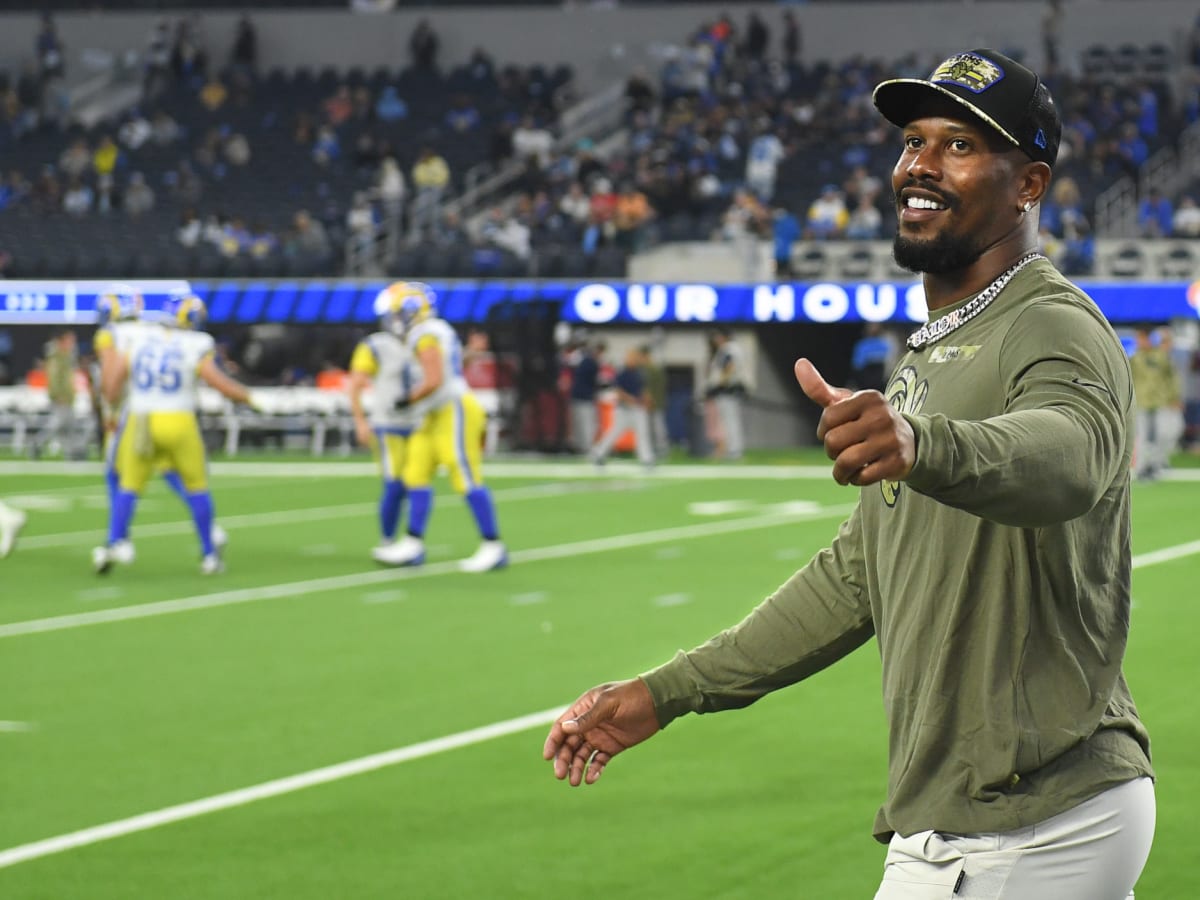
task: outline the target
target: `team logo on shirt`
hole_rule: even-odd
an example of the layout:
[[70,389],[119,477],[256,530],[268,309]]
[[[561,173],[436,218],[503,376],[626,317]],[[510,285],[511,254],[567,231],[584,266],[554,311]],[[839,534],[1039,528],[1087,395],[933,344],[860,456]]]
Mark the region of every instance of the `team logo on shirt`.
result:
[[[914,415],[920,412],[927,398],[929,388],[928,381],[923,379],[919,381],[917,370],[911,366],[906,366],[895,373],[885,393],[885,398],[899,412]],[[884,501],[888,507],[894,507],[900,495],[901,481],[881,481],[880,486]]]
[[980,349],[980,345],[946,346],[939,345],[931,350],[929,358],[929,363],[942,363],[971,360]]

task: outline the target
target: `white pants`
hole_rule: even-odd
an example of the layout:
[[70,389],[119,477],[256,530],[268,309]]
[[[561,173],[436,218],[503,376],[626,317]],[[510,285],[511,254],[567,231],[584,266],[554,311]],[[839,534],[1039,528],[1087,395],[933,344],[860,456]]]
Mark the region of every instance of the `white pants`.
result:
[[1168,407],[1138,410],[1136,421],[1136,434],[1135,475],[1154,474],[1168,465],[1170,453],[1176,449],[1183,434],[1183,421],[1179,410]]
[[1152,779],[1139,778],[1108,790],[1070,810],[1027,828],[992,834],[956,835],[927,831],[904,837],[895,834],[889,846],[883,880],[874,900],[1127,900],[1148,857],[1155,826],[1155,801]]
[[598,410],[594,400],[584,401],[573,399],[570,403],[572,436],[573,443],[579,453],[585,453],[589,451],[596,439],[598,427]]
[[591,451],[592,460],[601,461],[605,459],[615,443],[627,430],[633,429],[635,440],[635,450],[640,461],[646,465],[654,464],[655,458],[650,431],[650,421],[648,412],[644,407],[619,404],[614,408],[612,423],[601,439]]
[[727,458],[738,459],[742,457],[744,450],[744,428],[742,420],[742,411],[743,397],[739,394],[717,394],[714,398],[714,405],[725,439],[725,454]]

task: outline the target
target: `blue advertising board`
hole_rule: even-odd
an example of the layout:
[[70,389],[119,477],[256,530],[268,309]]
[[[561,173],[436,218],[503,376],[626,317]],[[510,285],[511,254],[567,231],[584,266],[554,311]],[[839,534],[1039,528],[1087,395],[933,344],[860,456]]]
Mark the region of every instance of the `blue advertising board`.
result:
[[[521,281],[477,281],[432,282],[442,316],[454,323],[484,322],[492,315],[511,315],[525,304],[539,302],[555,306],[561,319],[578,324],[603,325],[805,322],[813,323],[872,322],[919,323],[928,318],[921,284],[912,282],[802,282],[742,284]],[[181,281],[121,282],[141,291],[151,313],[171,294],[191,289],[207,302],[212,324],[287,323],[301,325],[369,325],[375,321],[374,297],[388,282],[344,279],[191,282]],[[94,324],[97,298],[114,286],[110,281],[0,281],[0,324]],[[1200,282],[1143,282],[1084,281],[1080,282],[1112,323],[1161,322],[1200,315]]]

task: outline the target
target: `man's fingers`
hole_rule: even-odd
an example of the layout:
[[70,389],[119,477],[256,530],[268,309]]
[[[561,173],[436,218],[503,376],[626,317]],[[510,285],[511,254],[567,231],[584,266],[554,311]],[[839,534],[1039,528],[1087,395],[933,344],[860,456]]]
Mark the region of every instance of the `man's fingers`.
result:
[[807,396],[822,407],[827,407],[840,400],[850,396],[852,392],[847,389],[835,387],[827,383],[813,364],[807,358],[800,358],[795,364],[794,371],[798,382]]

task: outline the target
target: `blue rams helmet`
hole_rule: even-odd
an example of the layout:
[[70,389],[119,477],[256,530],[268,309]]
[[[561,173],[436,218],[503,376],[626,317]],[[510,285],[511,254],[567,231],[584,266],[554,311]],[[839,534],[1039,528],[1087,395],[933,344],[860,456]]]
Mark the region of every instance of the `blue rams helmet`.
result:
[[115,322],[137,319],[143,314],[143,296],[133,287],[123,284],[113,284],[97,298],[96,312],[98,325],[104,326]]
[[437,315],[436,294],[428,285],[420,282],[398,281],[385,288],[377,295],[375,303],[375,313],[380,316],[382,328],[397,334],[403,334],[419,323]]
[[163,310],[168,324],[185,329],[194,330],[202,327],[207,318],[207,309],[203,299],[192,293],[185,293],[170,297],[164,303]]

